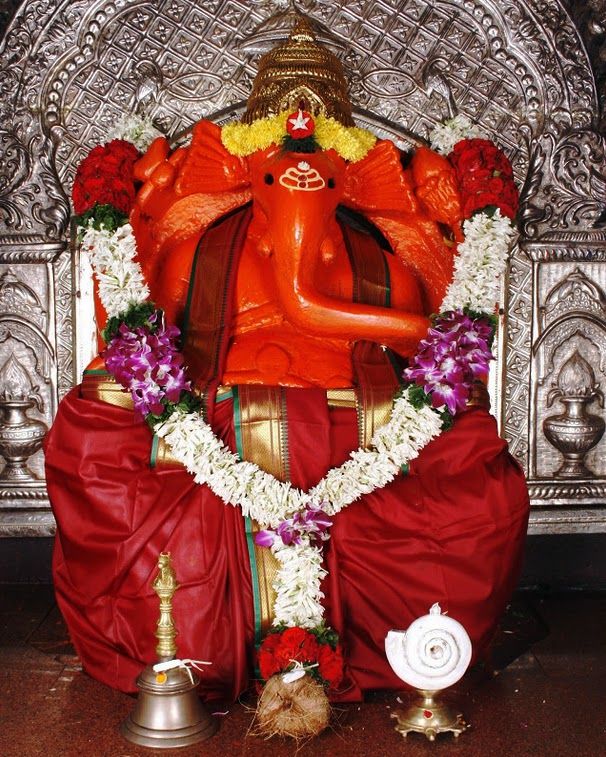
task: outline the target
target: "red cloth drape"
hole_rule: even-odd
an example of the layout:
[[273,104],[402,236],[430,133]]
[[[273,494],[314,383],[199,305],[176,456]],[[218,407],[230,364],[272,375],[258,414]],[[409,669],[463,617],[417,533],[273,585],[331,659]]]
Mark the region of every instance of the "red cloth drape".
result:
[[[174,601],[179,656],[213,661],[203,674],[201,690],[206,696],[234,698],[246,687],[252,667],[254,628],[250,567],[241,512],[224,504],[204,486],[197,486],[184,470],[154,470],[149,465],[150,431],[130,411],[82,397],[76,388],[63,401],[46,443],[47,483],[58,526],[54,562],[54,576],[58,602],[86,671],[101,681],[129,692],[144,663],[153,662],[158,601],[151,588],[159,552],[170,550],[180,586]],[[390,628],[404,628],[437,601],[468,629],[476,655],[482,653],[517,579],[528,514],[528,498],[523,475],[497,434],[494,419],[477,407],[459,416],[453,429],[432,442],[411,465],[409,474],[347,508],[336,517],[325,555],[329,574],[325,582],[328,621],[340,632],[349,669],[342,698],[357,698],[367,688],[402,686],[387,664],[383,650],[384,636]],[[355,411],[340,409],[311,411],[320,405],[304,390],[297,390],[288,397],[289,446],[293,482],[308,488],[331,466],[340,464],[358,443]],[[232,402],[217,403],[213,426],[233,448]]]

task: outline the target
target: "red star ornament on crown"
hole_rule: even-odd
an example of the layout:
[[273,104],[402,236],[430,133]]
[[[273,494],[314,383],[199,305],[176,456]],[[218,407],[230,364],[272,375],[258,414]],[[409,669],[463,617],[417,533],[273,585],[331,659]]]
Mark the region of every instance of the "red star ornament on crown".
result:
[[300,108],[288,117],[286,124],[288,135],[294,139],[303,139],[309,137],[314,133],[315,125],[314,121],[310,113]]

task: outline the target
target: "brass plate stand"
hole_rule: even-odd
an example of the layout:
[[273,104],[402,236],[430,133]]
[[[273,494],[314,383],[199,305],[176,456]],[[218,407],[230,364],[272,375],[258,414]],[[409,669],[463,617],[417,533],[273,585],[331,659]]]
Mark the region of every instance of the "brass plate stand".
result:
[[465,722],[461,713],[450,705],[443,702],[435,702],[439,692],[435,692],[423,690],[416,690],[416,697],[407,709],[394,711],[390,716],[398,721],[394,729],[406,737],[410,731],[424,734],[428,740],[433,741],[439,733],[452,732],[456,738],[470,726]]

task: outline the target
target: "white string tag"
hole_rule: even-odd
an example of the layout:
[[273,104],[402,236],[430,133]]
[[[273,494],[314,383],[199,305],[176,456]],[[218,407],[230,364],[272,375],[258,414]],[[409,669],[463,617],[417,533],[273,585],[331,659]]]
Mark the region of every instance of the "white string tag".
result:
[[308,670],[319,666],[319,663],[304,665],[299,661],[291,660],[295,667],[293,669],[282,674],[282,680],[286,683],[291,683],[303,677]]
[[213,662],[198,660],[187,659],[175,659],[157,663],[152,666],[152,670],[157,674],[161,674],[173,669],[180,668],[184,669],[187,673],[192,684],[196,684],[195,683],[191,669],[192,668],[203,673],[202,665],[211,665]]

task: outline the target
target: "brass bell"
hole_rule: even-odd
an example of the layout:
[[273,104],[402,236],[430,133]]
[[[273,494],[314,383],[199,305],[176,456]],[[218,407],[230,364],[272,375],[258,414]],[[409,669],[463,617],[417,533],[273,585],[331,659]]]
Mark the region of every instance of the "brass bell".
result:
[[193,671],[178,667],[157,674],[151,665],[145,668],[136,680],[139,691],[138,700],[132,712],[122,724],[121,732],[124,737],[135,744],[155,748],[176,748],[191,745],[208,738],[214,734],[218,727],[218,720],[210,716],[196,693],[199,679]]
[[159,573],[152,586],[160,599],[160,616],[157,626],[156,635],[158,642],[156,649],[161,665],[147,665],[135,682],[139,690],[138,700],[132,712],[122,724],[121,733],[126,739],[138,745],[155,748],[177,748],[191,745],[211,737],[218,728],[218,721],[210,716],[196,692],[200,679],[184,662],[174,659],[177,650],[175,640],[177,633],[172,617],[172,599],[178,586],[170,561],[170,553],[161,553],[158,562]]

